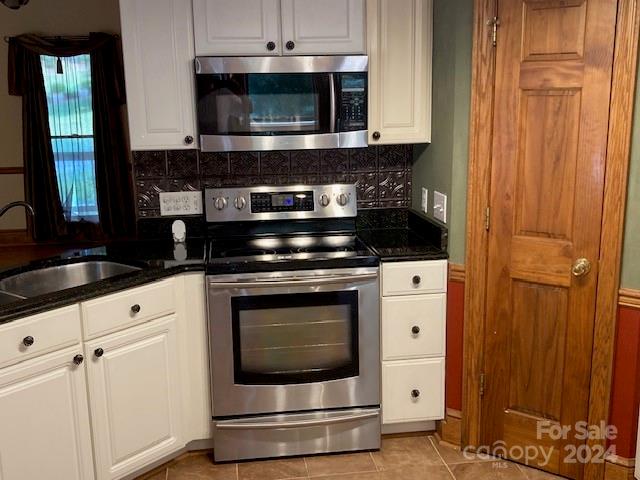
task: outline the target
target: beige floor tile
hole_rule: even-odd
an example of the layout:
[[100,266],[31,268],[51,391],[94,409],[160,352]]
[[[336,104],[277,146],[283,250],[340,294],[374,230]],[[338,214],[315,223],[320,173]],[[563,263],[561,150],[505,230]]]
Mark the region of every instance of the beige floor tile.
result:
[[168,469],[168,480],[237,480],[237,466],[234,464],[214,464],[212,458],[207,455],[194,455],[183,459],[170,465]]
[[424,466],[402,467],[402,468],[386,470],[379,473],[380,480],[454,480],[454,478],[451,474],[446,466],[422,465]]
[[310,477],[321,476],[358,473],[363,472],[376,472],[376,466],[369,453],[356,453],[354,454],[328,455],[309,457],[305,459]]
[[165,467],[162,471],[146,474],[138,478],[137,480],[166,480],[167,476],[167,470]]
[[497,459],[483,455],[477,455],[471,452],[463,452],[458,448],[447,445],[440,444],[436,437],[431,436],[429,439],[440,455],[446,464],[451,465],[461,463],[467,463],[483,461],[493,461]]
[[[313,480],[383,480],[380,473],[372,472],[367,472],[365,473],[355,473],[314,477],[312,476]],[[396,478],[395,480],[405,480]]]
[[526,477],[515,464],[507,461],[497,461],[493,462],[485,462],[461,463],[449,466],[456,480],[526,480]]
[[260,461],[244,463],[239,463],[238,468],[239,480],[280,480],[298,478],[307,478],[307,471],[304,459],[300,458],[287,459]]
[[383,470],[402,467],[420,466],[429,465],[443,465],[442,461],[430,441],[426,436],[416,436],[414,437],[403,437],[385,438],[382,442],[382,449],[378,452],[373,452],[373,458],[378,468]]
[[517,465],[519,469],[523,472],[528,480],[561,480],[564,478],[539,470],[535,469],[522,465]]

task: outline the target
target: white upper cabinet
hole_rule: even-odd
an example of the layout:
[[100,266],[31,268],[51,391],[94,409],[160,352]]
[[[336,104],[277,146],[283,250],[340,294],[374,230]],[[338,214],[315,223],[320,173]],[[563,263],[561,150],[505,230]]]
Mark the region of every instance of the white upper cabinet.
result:
[[282,0],[282,33],[283,51],[285,55],[357,54],[364,54],[366,50],[365,25],[365,0]]
[[364,54],[366,50],[365,27],[365,0],[194,0],[193,4],[196,56],[252,56],[358,54]]
[[370,145],[381,144],[426,143],[431,142],[431,77],[432,55],[432,0],[367,0],[367,20],[369,67],[369,141]]
[[281,55],[282,47],[280,29],[280,0],[193,0],[193,7],[196,50],[196,56],[255,55]]
[[162,149],[181,149],[196,148],[194,69],[193,21],[191,0],[120,0],[121,23],[131,146],[133,150]]

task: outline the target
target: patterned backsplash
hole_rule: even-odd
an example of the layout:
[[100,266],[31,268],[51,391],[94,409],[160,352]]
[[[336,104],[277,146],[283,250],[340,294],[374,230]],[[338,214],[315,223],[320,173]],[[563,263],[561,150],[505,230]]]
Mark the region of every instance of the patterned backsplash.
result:
[[411,202],[411,173],[413,154],[413,145],[395,145],[391,146],[374,146],[362,149],[350,149],[223,153],[208,153],[194,150],[146,151],[133,151],[136,202],[138,219],[160,217],[159,192],[196,191],[210,187],[265,185],[356,183],[359,209],[408,207]]

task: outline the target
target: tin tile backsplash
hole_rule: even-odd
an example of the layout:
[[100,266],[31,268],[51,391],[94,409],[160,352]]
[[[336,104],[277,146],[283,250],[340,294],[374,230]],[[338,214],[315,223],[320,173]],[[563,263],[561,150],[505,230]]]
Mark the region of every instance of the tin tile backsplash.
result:
[[353,183],[357,185],[359,209],[409,207],[411,199],[411,173],[413,153],[413,145],[394,145],[354,149],[284,151],[224,153],[211,153],[194,150],[159,151],[139,151],[133,152],[137,213],[139,218],[160,217],[159,192],[197,191],[207,187],[228,187],[232,186]]

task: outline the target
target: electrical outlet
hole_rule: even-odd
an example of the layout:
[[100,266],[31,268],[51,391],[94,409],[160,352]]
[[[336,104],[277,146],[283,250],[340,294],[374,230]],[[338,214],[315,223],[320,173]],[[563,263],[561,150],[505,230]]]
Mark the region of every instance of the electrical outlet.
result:
[[202,214],[202,192],[160,192],[160,202],[161,216],[172,216],[195,215]]
[[426,213],[428,212],[428,191],[426,188],[422,188],[422,192],[421,207],[423,212]]
[[435,219],[439,220],[444,223],[446,223],[447,213],[447,196],[437,191],[434,191],[434,196],[433,215]]

